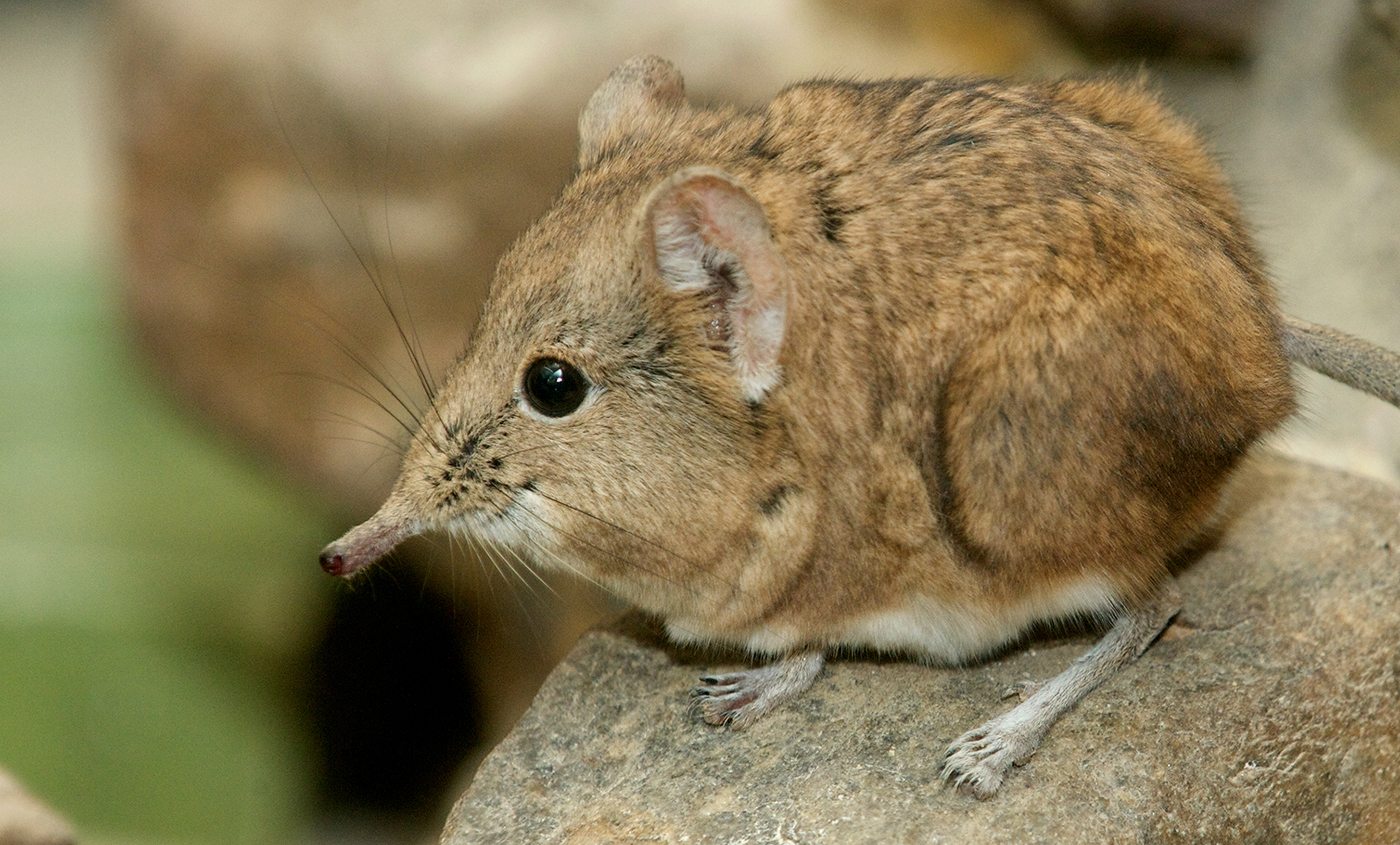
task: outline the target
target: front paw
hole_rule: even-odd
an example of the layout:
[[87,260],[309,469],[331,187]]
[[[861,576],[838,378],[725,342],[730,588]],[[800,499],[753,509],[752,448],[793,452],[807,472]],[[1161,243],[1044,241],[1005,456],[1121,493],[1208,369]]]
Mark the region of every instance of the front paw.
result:
[[740,730],[750,725],[768,709],[760,705],[761,685],[749,676],[756,670],[715,676],[707,676],[700,679],[701,685],[692,690],[692,696],[705,722]]
[[822,652],[813,651],[790,656],[772,664],[740,672],[701,678],[701,685],[691,693],[706,723],[741,730],[778,705],[795,697],[809,687],[823,665]]

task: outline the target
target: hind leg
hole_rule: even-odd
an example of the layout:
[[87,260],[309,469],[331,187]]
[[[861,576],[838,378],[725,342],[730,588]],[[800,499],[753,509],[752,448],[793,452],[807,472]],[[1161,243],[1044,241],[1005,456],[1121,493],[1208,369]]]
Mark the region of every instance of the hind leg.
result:
[[1067,711],[1120,668],[1134,661],[1157,637],[1180,608],[1180,594],[1174,582],[1167,580],[1152,598],[1120,617],[1103,639],[1062,673],[1041,685],[1018,706],[960,737],[949,746],[944,759],[942,774],[945,781],[980,799],[990,798],[998,790],[1012,766],[1023,764],[1033,755],[1045,733]]

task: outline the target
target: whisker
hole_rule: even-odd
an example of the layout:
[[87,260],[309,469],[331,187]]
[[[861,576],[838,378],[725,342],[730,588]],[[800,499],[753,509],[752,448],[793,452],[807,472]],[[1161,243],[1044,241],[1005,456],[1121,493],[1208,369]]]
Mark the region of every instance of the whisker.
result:
[[[566,531],[555,525],[527,506],[517,503],[518,510],[528,515],[555,532],[614,560],[618,560],[635,569],[699,596],[699,591],[693,586],[670,575],[632,560],[624,560],[613,553],[579,536]],[[617,527],[608,522],[576,508],[569,508],[611,527]],[[611,593],[613,590],[582,573],[577,574]],[[564,564],[570,571],[579,572],[576,568],[566,563]],[[734,585],[728,585],[731,589],[738,590]]]
[[[483,579],[492,607],[500,606],[501,602],[496,593],[495,583],[498,579],[503,585],[509,585],[510,579],[502,569],[500,563],[487,547],[479,542],[475,538],[468,536],[475,552],[474,556],[479,562],[484,558],[486,562],[496,572],[497,578],[487,577]],[[517,607],[522,607],[519,597],[513,590],[507,590]]]
[[[393,304],[377,272],[377,260],[372,254],[369,260],[355,243],[312,176],[304,160],[294,145],[288,139],[288,147],[301,172],[356,261],[361,267],[392,320],[397,334],[409,358],[421,385],[430,399],[434,390],[425,372],[424,367],[406,333]],[[284,139],[290,138],[276,101],[269,89],[269,99],[276,122]],[[415,420],[416,425],[421,428],[421,421],[406,404],[384,381],[378,374],[365,367],[371,376],[395,396]],[[352,158],[352,184],[358,184],[358,161]],[[440,411],[430,402],[429,407],[442,423]],[[368,229],[368,224],[363,218],[363,206],[360,207],[362,228]],[[356,356],[351,354],[351,358],[360,364]],[[402,390],[402,385],[396,385]]]
[[[388,140],[386,136],[383,193],[384,215],[384,228],[400,302],[409,326],[407,331],[391,299],[377,255],[371,252],[375,273],[367,273],[376,292],[392,320],[400,342],[408,356],[416,378],[421,388],[430,401],[436,390],[426,370],[426,363],[422,356],[421,337],[413,323],[406,289],[403,284],[393,246],[392,231],[388,210],[389,187],[388,182]],[[364,205],[360,203],[357,207],[362,229],[367,232],[371,229]],[[356,196],[360,184],[358,160],[352,160],[352,184],[356,186]],[[437,406],[429,401],[429,408],[442,424],[446,425]]]
[[603,518],[563,501],[535,488],[534,493],[560,506],[591,519],[640,541],[672,557],[685,563],[697,571],[701,570],[700,564],[668,548],[660,543]]
[[384,230],[395,282],[399,292],[399,298],[403,305],[405,318],[408,324],[408,332],[414,340],[414,346],[406,349],[415,365],[420,384],[430,397],[435,393],[435,382],[422,346],[421,335],[417,332],[406,290],[404,286],[394,246],[393,231],[389,218],[389,185],[388,178],[390,151],[393,136],[393,132],[386,132],[383,168],[385,175],[383,197]]
[[[461,585],[459,581],[460,571],[458,564],[458,554],[461,550],[459,541],[450,533],[446,533],[447,545],[447,557],[450,581],[449,585],[454,619],[459,618],[458,598]],[[478,632],[480,625],[479,614],[472,614],[478,617]]]
[[[485,543],[473,534],[463,532],[449,531],[448,536],[455,542],[463,542],[471,545],[474,557],[478,560],[484,557],[489,565],[494,569],[502,582],[508,584],[512,582],[512,575],[519,579],[518,575],[510,564],[498,555],[492,544]],[[494,587],[491,583],[494,579],[487,577],[485,581],[493,602],[496,602]],[[512,570],[508,575],[507,569]],[[531,585],[526,584],[527,588]]]
[[[694,568],[698,568],[697,564],[645,537],[553,497],[536,490],[542,497],[640,540],[684,561]],[[561,566],[610,594],[612,590],[566,561],[562,556],[548,549],[531,539],[530,544],[534,551],[548,557]],[[554,531],[615,559],[615,555],[581,538],[564,531],[524,505],[519,505],[520,510],[524,511],[539,522]],[[497,456],[502,459],[513,457],[521,454],[559,446],[571,445],[572,441],[562,440],[525,447]],[[517,504],[512,496],[501,491],[492,490],[507,498],[507,507],[499,507],[498,516],[515,520],[509,505]],[[661,579],[680,585],[678,581],[669,578],[660,572],[640,565],[634,561],[627,561],[628,565]],[[529,533],[522,528],[525,537],[529,538]],[[735,585],[727,584],[734,590]]]
[[[511,550],[492,545],[491,550],[509,572],[520,584],[533,593],[535,586],[521,574],[519,565],[524,565],[516,555],[514,561],[506,554]],[[526,566],[525,568],[533,571],[530,567]]]
[[[536,542],[525,533],[530,550],[536,555],[552,562],[557,566],[572,573],[576,576],[601,589],[607,589],[603,584],[575,567],[562,556]],[[554,587],[517,550],[507,547],[506,551],[510,554],[552,594],[557,597],[562,598]],[[520,526],[515,516],[509,516],[508,518],[524,531],[524,526]]]
[[[407,391],[398,378],[392,375],[391,368],[376,356],[371,356],[367,359],[328,329],[312,321],[307,321],[310,326],[325,335],[340,352],[391,396],[412,422],[410,426],[378,399],[360,387],[328,377],[322,377],[334,384],[347,387],[368,398],[388,413],[403,427],[411,433],[422,426],[422,419],[419,412],[405,397]],[[348,333],[348,329],[327,315],[321,315],[342,332]],[[427,394],[424,401],[431,402],[431,394]]]
[[[531,538],[528,527],[519,522],[514,510],[522,512],[555,532],[567,537],[607,555],[607,551],[588,543],[581,538],[574,537],[548,521],[526,506],[516,503],[513,497],[501,491],[491,490],[507,499],[507,505],[498,511],[498,517],[509,521],[518,527],[522,536],[526,538],[533,550],[537,553],[552,560],[562,568],[606,592],[613,593],[611,589],[586,572],[580,570],[560,555],[546,548]],[[648,570],[629,561],[628,563],[643,571]],[[514,509],[510,508],[511,503],[518,506]],[[661,577],[658,573],[649,573]]]
[[[517,572],[515,567],[505,558],[500,548],[474,538],[474,544],[482,553],[493,561],[493,565],[500,573],[502,564],[511,571],[532,596],[538,596],[533,587]],[[510,593],[522,619],[526,621],[537,646],[543,652],[545,648],[545,639],[537,623],[535,615],[525,603],[515,589],[510,589]],[[513,586],[513,582],[502,573],[503,583]],[[490,591],[495,602],[494,588]]]
[[350,437],[349,435],[343,435],[325,434],[326,439],[343,442],[355,442],[381,446],[401,457],[403,453],[403,444],[399,439],[371,425],[344,413],[338,412],[328,412],[324,414],[323,419],[342,424],[349,427],[363,430],[375,436],[377,440]]
[[[451,550],[460,549],[470,555],[473,561],[479,564],[485,555],[473,538],[460,536],[449,531],[447,535]],[[488,572],[479,569],[470,576],[485,586],[491,607],[499,606],[499,601],[496,596],[495,591],[494,580]],[[483,614],[474,612],[477,622],[476,635],[479,640],[482,636]],[[454,566],[454,589],[456,586],[456,570]]]
[[555,442],[540,444],[535,446],[525,447],[496,456],[502,460],[514,457],[518,455],[547,448],[553,448],[566,445],[572,445],[572,441],[557,441]]
[[[522,568],[537,581],[546,590],[557,597],[562,598],[557,591],[537,570],[535,566],[513,547],[506,546],[501,549],[504,554],[508,554]],[[529,541],[530,547],[537,553],[547,551],[537,547],[536,543]]]

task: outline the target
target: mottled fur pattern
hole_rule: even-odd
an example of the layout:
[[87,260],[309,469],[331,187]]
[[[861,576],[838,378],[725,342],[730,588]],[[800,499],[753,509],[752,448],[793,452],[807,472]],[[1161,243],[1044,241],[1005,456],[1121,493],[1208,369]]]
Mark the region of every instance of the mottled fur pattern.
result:
[[[1251,443],[1292,411],[1292,385],[1272,294],[1219,174],[1191,134],[1142,91],[1105,82],[1064,82],[1014,87],[988,82],[911,80],[882,83],[815,82],[791,87],[759,113],[662,107],[594,154],[555,206],[505,257],[474,347],[437,402],[440,412],[474,420],[511,402],[521,367],[548,353],[574,361],[601,390],[596,414],[497,432],[505,449],[532,449],[511,462],[547,493],[633,533],[620,532],[545,500],[536,510],[597,549],[551,535],[540,542],[693,636],[743,644],[763,632],[769,649],[835,644],[846,621],[922,594],[959,607],[998,610],[1087,575],[1102,577],[1126,603],[1149,591],[1165,575],[1164,561],[1199,529],[1225,476]],[[734,390],[724,348],[710,344],[707,298],[658,285],[639,211],[656,184],[695,164],[730,173],[765,209],[789,287],[781,386],[752,408]],[[431,466],[462,447],[439,435],[413,451]]]
[[[844,646],[896,649],[954,662],[983,656],[1041,619],[1093,613],[1121,621],[1113,654],[1057,688],[1055,704],[1009,746],[981,750],[975,737],[954,745],[950,776],[987,796],[1063,710],[1149,643],[1171,615],[1167,561],[1200,531],[1228,474],[1252,444],[1294,410],[1294,392],[1276,300],[1222,177],[1193,133],[1137,84],[1079,80],[1018,85],[976,80],[815,81],[792,86],[757,111],[689,106],[678,73],[658,58],[624,64],[597,92],[581,119],[580,170],[551,210],[502,258],[490,299],[466,355],[456,364],[409,449],[401,478],[381,513],[327,549],[322,565],[348,575],[411,533],[444,527],[531,552],[541,564],[570,568],[665,618],[677,638],[733,644],[791,660],[779,692],[758,677],[706,687],[706,718],[743,724],[812,682],[824,651]],[[521,384],[534,361],[562,359],[587,378],[588,394],[576,410],[555,418],[533,407]]]

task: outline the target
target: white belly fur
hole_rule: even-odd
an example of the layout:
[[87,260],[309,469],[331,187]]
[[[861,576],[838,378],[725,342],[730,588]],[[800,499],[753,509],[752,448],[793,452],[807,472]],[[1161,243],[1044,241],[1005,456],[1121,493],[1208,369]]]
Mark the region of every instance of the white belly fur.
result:
[[913,596],[902,606],[857,618],[846,624],[833,645],[910,653],[949,663],[959,663],[981,656],[1014,639],[1037,621],[1108,614],[1121,607],[1117,591],[1103,578],[1089,577],[1034,596],[1019,604],[996,609],[951,607],[924,596]]
[[[903,605],[852,619],[821,637],[829,649],[845,647],[904,653],[950,664],[962,663],[982,656],[1015,639],[1036,621],[1107,615],[1120,608],[1119,593],[1103,578],[1088,577],[1035,595],[1016,605],[997,608],[951,606],[925,596],[913,595]],[[725,643],[747,649],[757,654],[778,654],[815,645],[812,631],[803,631],[784,626],[768,626],[736,636],[712,631],[700,620],[672,619],[667,622],[668,633],[677,642],[698,644]]]

